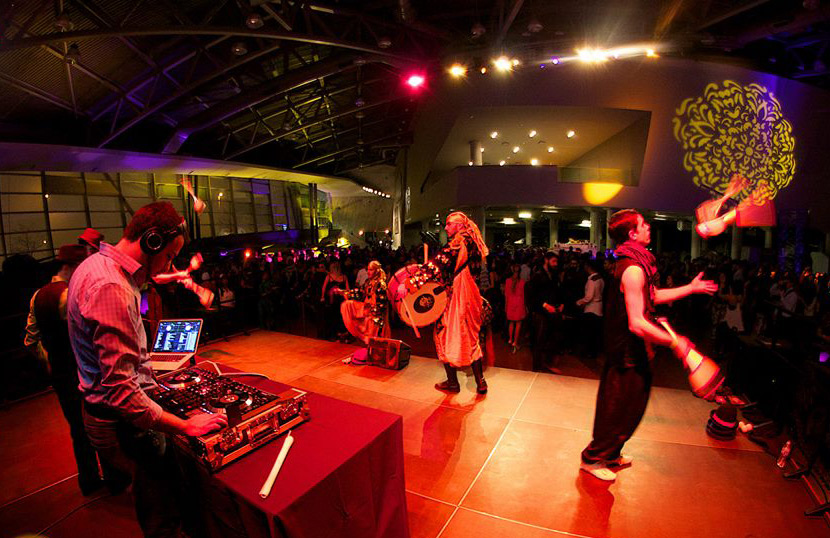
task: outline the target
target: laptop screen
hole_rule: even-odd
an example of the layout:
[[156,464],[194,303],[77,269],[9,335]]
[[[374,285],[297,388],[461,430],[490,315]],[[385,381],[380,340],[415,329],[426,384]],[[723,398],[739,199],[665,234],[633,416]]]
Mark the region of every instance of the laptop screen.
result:
[[152,352],[157,353],[192,353],[196,351],[201,328],[202,320],[172,320],[168,321],[164,320],[160,321],[157,330]]

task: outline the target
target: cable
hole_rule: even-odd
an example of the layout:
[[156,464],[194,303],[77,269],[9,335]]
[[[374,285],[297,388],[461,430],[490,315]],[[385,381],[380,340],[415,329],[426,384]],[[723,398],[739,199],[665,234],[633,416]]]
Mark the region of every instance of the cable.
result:
[[36,534],[39,536],[43,535],[57,525],[65,520],[71,516],[79,510],[88,506],[104,498],[113,496],[109,493],[105,493],[101,495],[90,500],[75,508],[68,513],[52,523],[45,528]]

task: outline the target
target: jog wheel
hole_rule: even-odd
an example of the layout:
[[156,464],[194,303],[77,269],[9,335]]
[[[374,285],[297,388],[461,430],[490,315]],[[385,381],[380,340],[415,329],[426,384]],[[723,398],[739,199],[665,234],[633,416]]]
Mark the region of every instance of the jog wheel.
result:
[[169,377],[164,379],[164,383],[173,388],[180,389],[192,385],[201,381],[200,377],[197,373],[190,370],[181,370],[183,371],[176,372]]

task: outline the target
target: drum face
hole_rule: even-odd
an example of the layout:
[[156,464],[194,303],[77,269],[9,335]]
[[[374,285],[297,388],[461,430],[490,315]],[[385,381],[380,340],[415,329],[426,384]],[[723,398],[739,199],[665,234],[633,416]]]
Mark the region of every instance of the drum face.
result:
[[[397,271],[390,281],[388,287],[388,296],[392,304],[402,320],[410,326],[421,327],[429,325],[438,320],[447,306],[448,299],[445,287],[438,282],[428,282],[415,291],[409,294],[405,284],[411,276],[416,275],[420,267],[414,264],[405,267]],[[414,319],[410,319],[410,313]]]

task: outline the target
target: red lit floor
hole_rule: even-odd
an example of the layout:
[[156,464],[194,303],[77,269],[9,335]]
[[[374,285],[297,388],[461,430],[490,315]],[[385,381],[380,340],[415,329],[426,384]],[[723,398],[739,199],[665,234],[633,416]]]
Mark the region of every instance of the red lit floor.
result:
[[[655,387],[646,416],[626,450],[636,459],[631,467],[621,471],[615,484],[602,483],[578,471],[579,453],[590,438],[597,382],[591,375],[555,375],[493,367],[486,372],[491,394],[476,397],[474,379],[461,374],[462,393],[446,397],[432,388],[442,371],[434,359],[414,357],[407,368],[399,372],[340,363],[355,347],[262,330],[203,347],[200,354],[247,371],[256,371],[298,387],[402,415],[410,527],[413,537],[622,537],[830,537],[830,530],[822,518],[806,519],[801,513],[815,504],[800,481],[784,481],[772,458],[742,436],[732,442],[716,442],[703,431],[712,405],[694,398],[686,389]],[[53,538],[83,536],[140,536],[128,494],[82,498],[76,484],[68,432],[53,394],[48,393],[0,410],[0,538],[40,532]]]

